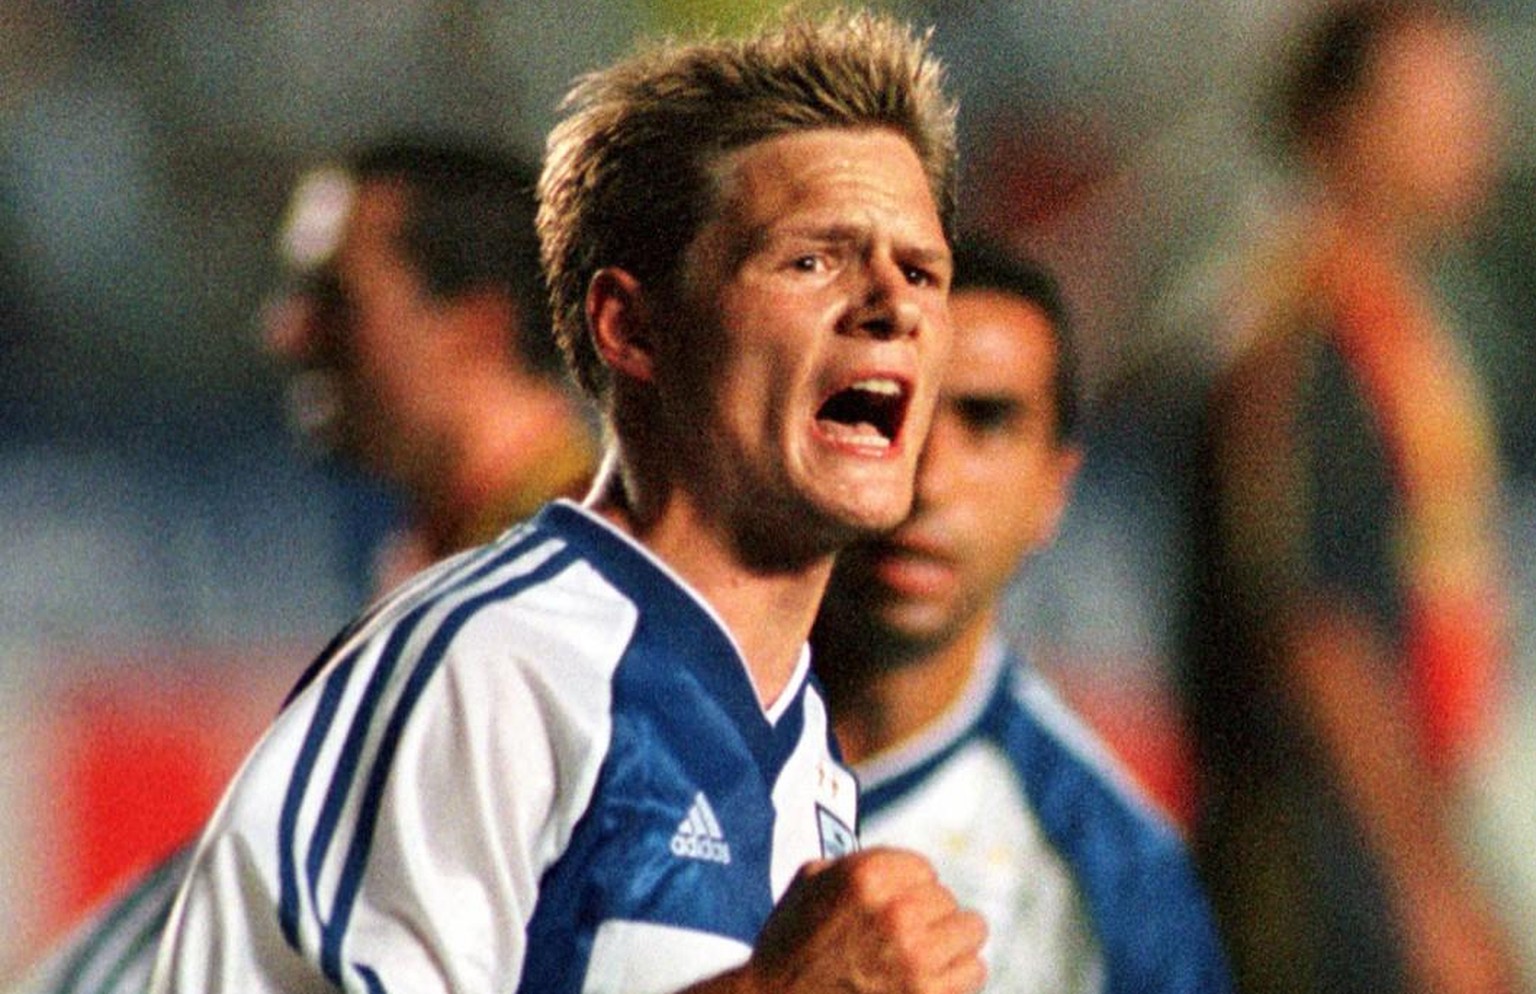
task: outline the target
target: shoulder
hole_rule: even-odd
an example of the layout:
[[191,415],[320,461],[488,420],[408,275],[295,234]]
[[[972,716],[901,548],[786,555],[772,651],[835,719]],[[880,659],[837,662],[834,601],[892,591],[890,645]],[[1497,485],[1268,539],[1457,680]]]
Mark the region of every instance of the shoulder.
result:
[[1140,838],[1144,849],[1182,851],[1183,843],[1171,821],[1157,807],[1098,733],[1066,703],[1050,683],[1030,666],[1015,665],[1000,693],[1006,695],[1007,719],[1002,726],[1002,745],[1025,783],[1026,791],[1048,827],[1054,819],[1080,826],[1097,821],[1118,825],[1118,830]]
[[[323,803],[350,815],[353,806],[330,798],[378,798],[389,783],[432,784],[438,773],[473,765],[499,794],[513,782],[522,790],[576,763],[584,768],[600,757],[607,731],[611,680],[635,624],[636,607],[594,569],[588,559],[557,533],[531,525],[423,573],[375,607],[331,644],[309,682],[292,698],[247,763],[230,801],[230,818],[269,831],[276,810],[292,813]],[[279,810],[269,803],[273,795],[288,798]]]
[[1135,978],[1135,989],[1227,991],[1225,965],[1208,905],[1183,838],[1173,824],[1151,803],[1099,737],[1057,695],[1039,674],[1021,669],[1010,690],[1013,707],[1008,745],[1044,831],[1062,856],[1083,895],[1113,977]]
[[[528,677],[547,678],[553,673],[577,677],[588,669],[611,666],[621,654],[638,612],[633,600],[608,582],[583,550],[557,531],[531,525],[512,530],[498,541],[451,559],[424,573],[376,606],[331,647],[313,695],[340,694],[364,684],[379,693],[392,688],[402,691],[445,672],[460,680],[500,682]],[[567,662],[559,668],[546,665],[555,656]]]

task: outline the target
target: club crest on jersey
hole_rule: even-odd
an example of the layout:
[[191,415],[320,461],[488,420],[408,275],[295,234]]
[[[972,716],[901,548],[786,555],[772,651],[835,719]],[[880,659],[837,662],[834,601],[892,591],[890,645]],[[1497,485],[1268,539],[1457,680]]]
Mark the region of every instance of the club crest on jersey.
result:
[[731,862],[730,846],[725,840],[721,828],[710,803],[701,790],[695,796],[686,816],[680,823],[670,842],[671,853],[679,857],[726,864]]
[[828,809],[818,803],[816,807],[822,854],[824,858],[837,858],[850,854],[858,849],[857,838],[853,830]]

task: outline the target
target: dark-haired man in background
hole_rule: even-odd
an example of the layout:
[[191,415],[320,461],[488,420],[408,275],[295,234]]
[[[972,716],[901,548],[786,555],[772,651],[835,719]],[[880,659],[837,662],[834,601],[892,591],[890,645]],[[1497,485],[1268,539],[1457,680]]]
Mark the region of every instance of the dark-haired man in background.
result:
[[932,859],[941,879],[989,921],[989,990],[1019,994],[1227,992],[1230,984],[1210,914],[1177,831],[1142,798],[1099,740],[1005,644],[999,618],[1004,590],[1023,560],[1052,541],[1080,461],[1074,355],[1063,306],[1047,273],[989,248],[963,244],[956,252],[950,305],[955,341],[919,470],[912,514],[894,533],[842,553],[813,635],[816,669],[826,685],[840,742],[861,777],[865,842],[911,847]]
[[292,367],[289,395],[292,420],[319,447],[396,486],[407,502],[408,520],[380,564],[382,588],[453,552],[487,541],[555,495],[579,495],[590,480],[596,453],[582,409],[569,391],[549,326],[533,225],[533,170],[505,157],[469,148],[402,141],[368,147],[343,164],[313,171],[297,186],[284,227],[280,251],[291,285],[269,312],[265,344]]

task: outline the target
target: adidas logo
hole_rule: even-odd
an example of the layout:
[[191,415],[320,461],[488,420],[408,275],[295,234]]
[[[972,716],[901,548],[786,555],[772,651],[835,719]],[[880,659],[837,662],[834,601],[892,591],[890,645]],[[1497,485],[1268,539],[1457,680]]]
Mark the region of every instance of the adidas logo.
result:
[[671,853],[681,857],[727,864],[731,862],[730,847],[724,840],[723,834],[710,804],[703,792],[697,792],[687,815],[680,823],[670,842]]

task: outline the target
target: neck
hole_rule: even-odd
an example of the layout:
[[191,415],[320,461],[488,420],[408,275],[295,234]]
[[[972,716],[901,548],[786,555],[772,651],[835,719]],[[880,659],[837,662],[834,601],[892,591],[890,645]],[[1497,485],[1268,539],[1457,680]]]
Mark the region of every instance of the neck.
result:
[[588,503],[659,557],[714,609],[739,648],[761,705],[768,707],[784,691],[797,666],[832,568],[832,554],[775,568],[763,567],[743,551],[741,541],[718,519],[700,511],[701,502],[675,488],[659,499],[637,500],[630,495],[638,491],[633,481],[622,482],[611,460]]
[[1431,251],[1441,237],[1434,226],[1415,212],[1405,210],[1386,201],[1373,191],[1340,185],[1322,203],[1320,213],[1323,221],[1340,237],[1400,263],[1407,263]]
[[412,507],[415,529],[423,535],[433,554],[438,557],[489,537],[479,533],[514,523],[496,518],[530,514],[534,505],[557,495],[570,484],[550,473],[550,468],[570,465],[573,450],[586,446],[586,430],[573,404],[558,387],[540,382],[519,385],[516,390],[504,390],[461,408],[466,414],[438,439],[437,453],[413,493],[417,495]]
[[[941,645],[907,651],[871,649],[870,639],[836,639],[817,643],[817,670],[826,687],[836,735],[845,756],[850,763],[863,763],[909,742],[935,724],[959,701],[975,671],[993,620],[990,613],[971,622],[964,630]],[[885,658],[846,658],[845,653],[880,653]]]

